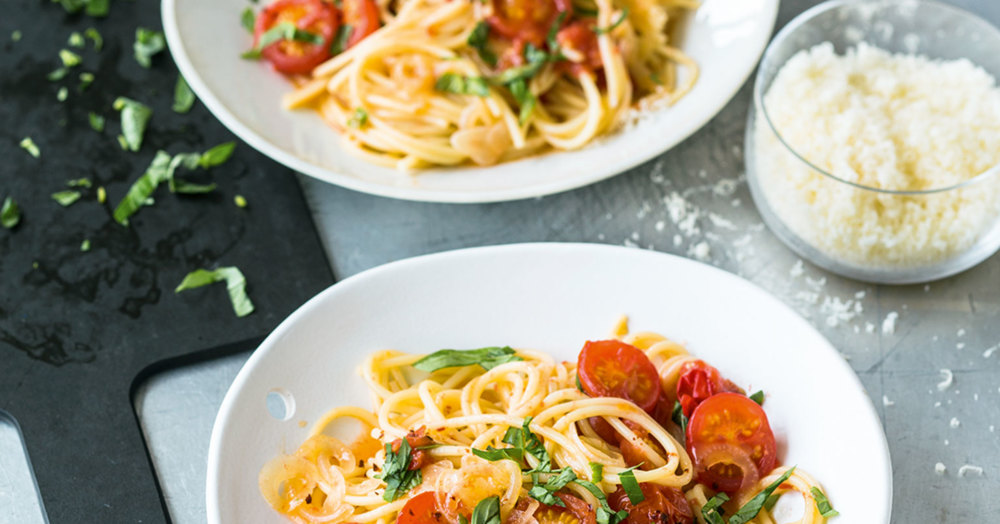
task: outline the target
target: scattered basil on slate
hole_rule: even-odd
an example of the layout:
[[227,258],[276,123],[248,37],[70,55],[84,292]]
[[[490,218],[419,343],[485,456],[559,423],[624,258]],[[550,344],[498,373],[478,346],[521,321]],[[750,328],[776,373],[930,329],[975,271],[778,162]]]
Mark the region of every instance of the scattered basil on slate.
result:
[[4,200],[2,206],[0,209],[0,225],[7,229],[13,229],[20,221],[21,215],[19,207],[15,200],[12,197],[8,196]]
[[135,41],[133,45],[134,55],[136,62],[141,66],[145,68],[151,67],[152,57],[161,52],[166,48],[166,42],[163,33],[159,31],[154,31],[140,26],[136,31]]
[[122,131],[119,141],[125,149],[135,152],[140,150],[147,125],[152,115],[152,109],[143,103],[124,97],[118,97],[113,104],[113,108],[119,111]]
[[189,273],[175,290],[175,293],[204,286],[218,282],[224,281],[235,313],[238,317],[244,317],[254,311],[254,306],[246,292],[246,279],[238,267],[221,267],[214,270],[199,269]]

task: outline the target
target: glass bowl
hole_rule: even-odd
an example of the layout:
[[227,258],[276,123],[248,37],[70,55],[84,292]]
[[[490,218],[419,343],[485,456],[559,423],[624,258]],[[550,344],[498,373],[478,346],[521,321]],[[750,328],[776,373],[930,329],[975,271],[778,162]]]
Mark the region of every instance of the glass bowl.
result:
[[[1000,249],[1000,164],[948,185],[903,191],[866,186],[831,172],[843,173],[831,165],[818,165],[788,144],[809,140],[832,141],[826,134],[783,136],[781,126],[774,123],[776,109],[765,105],[766,96],[781,67],[798,52],[829,42],[839,56],[863,42],[891,53],[919,54],[935,60],[967,59],[996,79],[1000,77],[1000,32],[988,22],[955,7],[928,1],[897,0],[872,2],[829,1],[804,12],[785,26],[768,46],[757,73],[745,138],[746,171],[751,194],[766,224],[792,250],[818,266],[847,277],[875,283],[900,284],[924,282],[950,276],[978,264]],[[926,122],[927,133],[933,132],[934,122]]]

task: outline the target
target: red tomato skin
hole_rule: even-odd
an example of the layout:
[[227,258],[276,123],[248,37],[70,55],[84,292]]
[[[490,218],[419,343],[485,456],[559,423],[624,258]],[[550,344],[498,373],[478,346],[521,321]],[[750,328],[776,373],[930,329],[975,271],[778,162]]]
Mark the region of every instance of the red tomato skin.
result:
[[[766,476],[776,466],[776,442],[765,412],[758,404],[744,395],[737,393],[726,392],[717,394],[698,405],[693,414],[688,425],[686,437],[686,447],[699,472],[697,481],[713,486],[721,486],[720,480],[710,472],[701,467],[702,451],[710,447],[721,445],[737,446],[749,456],[756,466],[760,478]],[[721,421],[725,425],[718,428],[706,427]],[[745,429],[750,429],[751,435],[743,435]],[[717,429],[716,433],[705,436],[712,429]],[[723,486],[732,491],[736,490],[731,486]]]
[[559,64],[569,69],[571,73],[577,75],[583,72],[593,73],[603,67],[603,63],[596,34],[591,26],[579,19],[562,28],[556,35],[556,40],[561,47],[575,50],[583,55],[583,60],[579,62],[563,61]]
[[279,72],[287,74],[306,74],[330,57],[330,46],[340,24],[339,12],[335,6],[321,0],[278,0],[264,9],[258,16],[255,23],[254,40],[255,48],[263,34],[277,23],[282,11],[303,9],[306,13],[294,22],[299,29],[317,33],[323,38],[324,43],[320,45],[296,42],[304,50],[300,56],[289,55],[282,48],[283,41],[276,42],[261,50],[261,54]]
[[743,392],[743,390],[728,380],[723,378],[717,369],[700,360],[695,360],[682,366],[677,384],[677,398],[680,403],[685,416],[690,418],[695,409],[701,402],[718,393],[725,392]]
[[343,7],[344,23],[351,26],[351,33],[346,44],[348,48],[353,47],[365,38],[380,28],[380,15],[378,7],[374,0],[343,0]]
[[[621,341],[612,339],[600,341],[588,341],[581,350],[578,360],[578,375],[585,393],[593,397],[616,397],[631,401],[648,413],[653,413],[660,396],[660,377],[655,367],[644,352]],[[608,373],[613,373],[614,377],[609,377]]]
[[573,8],[571,0],[492,0],[493,14],[486,19],[492,29],[500,35],[513,42],[521,41],[530,43],[539,48],[544,45],[550,30],[558,19],[561,13],[565,13],[564,22],[572,16]]
[[694,515],[683,493],[678,489],[651,483],[641,483],[640,487],[645,499],[638,504],[633,506],[625,491],[620,487],[613,493],[607,497],[610,507],[616,511],[624,510],[629,513],[623,524],[694,524]]
[[408,500],[399,513],[396,524],[448,524],[442,512],[438,509],[436,499],[436,494],[433,490],[420,493]]

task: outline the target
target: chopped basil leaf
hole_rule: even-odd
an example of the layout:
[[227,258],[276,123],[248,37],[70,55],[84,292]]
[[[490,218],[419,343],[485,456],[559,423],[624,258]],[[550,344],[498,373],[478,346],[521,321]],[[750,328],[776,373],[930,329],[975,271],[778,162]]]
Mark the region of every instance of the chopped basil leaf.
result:
[[40,157],[40,150],[34,142],[31,137],[25,137],[20,141],[19,145],[33,157],[37,159]]
[[284,40],[307,42],[316,45],[320,45],[324,43],[322,36],[300,29],[288,21],[277,24],[267,31],[262,34],[255,47],[241,56],[248,59],[256,59],[260,57],[261,50],[279,41]]
[[254,12],[251,7],[246,7],[241,15],[241,24],[245,30],[252,34],[253,32],[254,34],[256,17]]
[[103,46],[103,40],[102,36],[99,31],[95,28],[91,27],[84,31],[84,35],[88,38],[92,40],[95,50],[100,51]]
[[79,76],[80,83],[78,87],[79,90],[82,91],[86,90],[93,82],[95,78],[94,74],[87,72],[82,72]]
[[382,473],[376,477],[386,482],[386,488],[382,498],[388,502],[392,502],[414,487],[420,484],[422,480],[421,470],[410,470],[409,466],[411,462],[411,448],[408,442],[404,437],[401,441],[398,452],[393,452],[391,443],[385,444],[385,460]]
[[234,196],[234,202],[237,207],[241,208],[245,208],[249,205],[248,204],[247,200],[241,195],[238,194]]
[[628,7],[624,7],[621,11],[618,19],[609,26],[605,28],[597,27],[594,28],[594,32],[599,35],[609,33],[615,29],[623,23],[627,19],[629,15],[629,11]]
[[196,164],[202,168],[208,168],[220,165],[226,162],[231,156],[236,146],[235,142],[232,141],[220,144],[211,148],[201,155]]
[[136,29],[135,41],[133,45],[134,56],[137,63],[142,67],[147,68],[151,67],[151,60],[153,56],[163,51],[166,46],[166,41],[162,32],[140,27]]
[[360,128],[367,124],[369,116],[366,110],[361,107],[357,107],[352,116],[348,121],[347,126],[353,128]]
[[14,30],[11,34],[11,39],[13,42],[17,42],[21,40],[23,36],[22,32],[19,30]]
[[686,435],[686,431],[688,423],[688,418],[684,415],[682,406],[679,401],[675,401],[675,403],[672,412],[672,421],[680,428],[682,435]]
[[109,11],[109,0],[86,0],[86,13],[91,16],[96,17],[103,17],[107,15]]
[[102,204],[105,203],[106,199],[106,191],[104,187],[103,186],[99,186],[97,190],[97,201]]
[[413,363],[413,367],[423,371],[432,372],[443,368],[468,366],[477,364],[488,370],[498,365],[509,362],[524,360],[516,355],[514,350],[508,346],[503,347],[489,347],[477,349],[463,350],[443,349],[425,356]]
[[745,524],[757,516],[767,500],[776,489],[791,476],[795,469],[794,465],[777,479],[743,505],[729,520],[729,524]]
[[519,463],[523,458],[524,452],[523,448],[517,448],[513,447],[509,448],[495,448],[492,446],[488,446],[486,450],[472,449],[473,454],[479,457],[490,461],[507,460],[511,460]]
[[828,499],[824,492],[817,487],[813,486],[810,490],[816,502],[817,508],[822,516],[828,518],[838,516],[839,512],[834,509]]
[[707,501],[705,505],[702,506],[701,511],[702,516],[708,524],[725,524],[721,507],[721,506],[730,499],[725,493],[720,492]]
[[21,215],[19,206],[12,197],[8,196],[5,199],[0,210],[0,225],[7,229],[12,229],[19,223]]
[[559,471],[558,475],[550,477],[544,484],[540,485],[536,483],[529,491],[529,496],[543,503],[551,506],[566,507],[564,502],[553,494],[577,478],[575,474],[571,468],[567,467]]
[[199,269],[189,273],[175,290],[175,293],[211,284],[216,282],[225,281],[232,306],[237,317],[244,317],[254,311],[254,306],[246,293],[246,279],[240,270],[236,267],[231,266],[211,270]]
[[448,72],[441,75],[437,80],[435,84],[435,89],[439,91],[465,95],[471,95],[483,97],[489,96],[489,88],[486,80],[482,77],[467,77],[454,73]]
[[85,7],[89,0],[52,0],[52,1],[60,4],[67,12],[71,13],[75,13],[79,11]]
[[74,179],[67,181],[67,187],[79,187],[90,188],[92,187],[92,183],[89,178],[77,178],[79,179]]
[[654,72],[649,75],[650,80],[654,83],[658,85],[663,85],[663,82],[661,78],[658,74]]
[[175,85],[174,94],[174,102],[172,108],[175,113],[187,113],[192,107],[196,98],[183,76],[179,74]]
[[460,514],[458,516],[460,524],[469,524],[469,522],[467,518],[464,515]]
[[636,505],[645,500],[644,494],[642,492],[638,482],[635,477],[633,471],[638,465],[629,468],[623,471],[618,474],[621,485],[626,494],[633,505]]
[[113,217],[121,225],[128,226],[130,216],[137,212],[139,208],[143,206],[161,182],[166,181],[169,177],[168,170],[171,160],[170,155],[163,151],[158,151],[152,162],[145,172],[130,188],[126,195],[114,210]]
[[58,90],[57,95],[56,97],[58,101],[62,102],[66,100],[68,96],[68,89],[64,86]]
[[467,44],[472,48],[476,49],[481,59],[490,66],[496,66],[498,61],[497,55],[488,48],[488,38],[490,29],[487,22],[480,20],[470,34],[467,40]]
[[765,396],[762,390],[756,392],[748,397],[759,405],[763,404]]
[[530,44],[525,47],[524,57],[527,61],[526,64],[504,70],[501,74],[494,78],[494,82],[502,85],[506,85],[520,79],[527,80],[534,76],[546,62],[550,60],[550,55],[544,51],[537,48]]
[[579,373],[576,376],[576,385],[577,389],[581,392],[585,392],[584,391],[582,384],[580,380]]
[[539,462],[537,466],[530,471],[540,472],[549,471],[551,463],[551,459],[540,438],[530,430],[530,423],[533,417],[528,417],[524,419],[521,428],[508,428],[502,440],[503,442],[523,450],[526,454],[530,454]]
[[50,196],[57,202],[64,207],[67,207],[71,205],[81,198],[81,194],[79,191],[71,190],[67,190],[54,193]]
[[348,48],[348,42],[353,31],[352,25],[348,24],[344,24],[339,27],[337,32],[331,43],[330,51],[331,55],[337,55],[344,51]]
[[69,50],[65,49],[61,49],[59,52],[59,57],[64,67],[73,67],[79,65],[81,61],[81,57],[77,54]]
[[80,251],[83,252],[88,252],[91,248],[91,243],[89,239],[84,239],[81,243],[80,247]]
[[470,524],[501,524],[500,507],[500,502],[499,497],[494,495],[479,502],[476,506],[472,514]]
[[518,79],[507,86],[515,100],[519,105],[519,123],[524,126],[537,104],[537,97],[531,92],[525,79]]
[[596,484],[582,479],[576,479],[575,482],[588,491],[598,500],[600,504],[596,510],[596,520],[597,524],[616,524],[624,520],[628,516],[628,512],[624,510],[616,512],[611,509],[603,492]]
[[601,482],[603,479],[603,464],[591,462],[589,464],[592,474],[592,481],[596,483],[597,482]]
[[65,67],[61,67],[47,74],[47,79],[53,82],[61,80],[67,76],[69,69]]
[[85,46],[85,40],[82,34],[81,35],[79,32],[73,31],[68,38],[67,43],[69,46],[74,47],[81,48]]
[[92,129],[99,132],[103,131],[105,124],[105,118],[97,113],[90,112],[88,116],[90,125]]
[[121,112],[120,118],[121,122],[122,134],[119,139],[124,148],[134,152],[139,150],[141,146],[146,127],[152,115],[152,109],[140,102],[123,97],[118,97],[113,104],[113,108]]
[[552,54],[557,54],[559,47],[556,37],[561,26],[568,15],[568,11],[561,11],[549,29],[546,41],[548,45],[549,49]]

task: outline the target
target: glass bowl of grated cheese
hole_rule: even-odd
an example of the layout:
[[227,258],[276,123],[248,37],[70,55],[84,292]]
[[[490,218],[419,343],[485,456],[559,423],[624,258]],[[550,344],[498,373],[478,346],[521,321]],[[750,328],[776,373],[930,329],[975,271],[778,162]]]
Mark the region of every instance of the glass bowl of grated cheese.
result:
[[894,284],[924,282],[949,276],[978,264],[1000,249],[1000,87],[1000,32],[986,21],[954,7],[927,1],[895,0],[870,2],[832,1],[806,11],[787,25],[771,42],[758,69],[745,140],[747,176],[752,196],[766,224],[792,250],[825,269],[857,280]]

